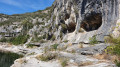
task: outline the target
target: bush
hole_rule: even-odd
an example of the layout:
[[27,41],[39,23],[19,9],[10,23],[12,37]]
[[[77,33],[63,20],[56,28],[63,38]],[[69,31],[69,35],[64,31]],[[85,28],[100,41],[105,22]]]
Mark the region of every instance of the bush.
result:
[[29,35],[20,35],[16,37],[14,37],[9,39],[9,42],[15,45],[23,44],[27,42],[27,40],[29,37]]
[[69,41],[67,40],[62,41],[65,43],[66,43]]
[[34,45],[32,44],[27,44],[27,46],[26,44],[27,48],[33,48]]
[[58,30],[59,26],[58,23],[57,25],[56,23],[55,28],[57,28]]
[[119,60],[115,60],[115,63],[117,67],[120,67],[120,61]]
[[1,37],[0,42],[6,42],[9,41],[5,38],[2,38]]
[[37,60],[45,61],[49,61],[57,58],[57,54],[56,53],[52,54],[54,53],[46,53],[44,54],[35,58],[39,59]]
[[41,22],[38,24],[42,25],[45,25],[45,22]]
[[116,55],[120,56],[120,37],[116,38],[114,38],[111,36],[107,37],[106,36],[105,41],[106,43],[110,43],[111,45],[106,48],[105,51],[107,53]]
[[120,44],[120,37],[115,38],[110,35],[111,36],[108,36],[104,38],[106,43],[116,44]]
[[61,58],[60,60],[62,67],[64,67],[68,65],[67,62],[68,64],[68,59],[66,58]]
[[90,42],[91,45],[98,44],[98,42],[96,38],[96,36],[92,36],[94,37],[89,38]]
[[65,33],[67,30],[67,25],[62,23],[61,25],[62,29],[62,33],[63,31]]
[[29,29],[33,28],[34,25],[30,22],[28,21],[30,20],[25,19],[27,20],[23,20],[22,22],[23,28],[23,32],[27,32]]
[[57,19],[56,18],[55,14],[54,16],[53,14],[53,20]]
[[43,38],[43,36],[37,37],[36,36],[31,40],[34,42],[40,42]]
[[116,44],[118,45],[112,45],[106,48],[105,51],[107,53],[116,55],[120,56],[120,44]]
[[119,61],[120,57],[120,37],[115,38],[110,35],[109,37],[105,37],[105,41],[106,43],[110,43],[111,45],[106,48],[105,51],[105,52],[109,54],[116,55],[118,57],[115,61],[115,64],[119,67],[120,67],[120,59]]
[[54,34],[51,39],[52,40],[54,41],[56,38],[56,36]]
[[52,48],[52,49],[56,50],[59,44],[55,44],[51,46]]

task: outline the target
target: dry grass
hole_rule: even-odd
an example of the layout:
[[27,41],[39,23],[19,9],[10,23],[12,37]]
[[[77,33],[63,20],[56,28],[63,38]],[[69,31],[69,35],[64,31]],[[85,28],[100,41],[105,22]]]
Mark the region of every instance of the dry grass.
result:
[[87,62],[84,62],[79,65],[79,67],[82,66],[92,65],[94,63],[90,61]]
[[70,59],[64,58],[59,58],[59,60],[61,64],[62,67],[66,67],[68,64],[68,60]]
[[49,61],[57,58],[58,56],[58,54],[56,53],[47,53],[40,55],[36,57],[38,60],[45,61]]
[[82,28],[80,28],[79,31],[80,33],[84,33],[86,31]]
[[23,59],[19,59],[15,62],[21,63],[19,64],[27,63],[27,60]]
[[70,43],[66,46],[72,46],[72,43]]
[[110,59],[110,56],[106,54],[98,54],[94,56],[95,58],[100,60],[105,59]]
[[79,48],[83,48],[83,44],[80,43],[78,46]]
[[106,54],[97,54],[99,55],[95,55],[94,58],[101,60],[108,60],[113,62],[117,59],[120,59],[115,55],[111,55],[113,56]]
[[59,51],[63,51],[67,49],[67,46],[63,46],[65,47],[59,47],[58,49]]

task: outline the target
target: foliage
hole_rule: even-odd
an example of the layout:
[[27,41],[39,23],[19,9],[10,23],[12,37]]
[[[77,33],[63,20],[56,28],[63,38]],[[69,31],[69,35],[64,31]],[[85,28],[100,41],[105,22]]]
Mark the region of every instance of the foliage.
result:
[[115,55],[119,58],[118,59],[115,60],[115,64],[119,67],[120,65],[120,59],[119,61],[120,57],[119,57],[120,55],[120,37],[115,38],[110,35],[109,37],[105,37],[105,41],[106,43],[110,43],[110,47],[109,45],[105,50],[105,52],[109,54]]
[[54,41],[56,37],[54,34],[51,39],[52,40]]
[[43,36],[38,37],[37,35],[38,35],[35,31],[34,36],[32,39],[33,42],[38,42],[43,39]]
[[57,28],[58,30],[59,26],[58,23],[57,25],[56,23],[55,28]]
[[110,36],[104,38],[106,43],[116,44],[120,44],[120,37],[115,38],[110,35]]
[[60,38],[63,39],[63,34],[60,30]]
[[56,59],[57,58],[57,54],[55,53],[46,53],[42,55],[37,57],[38,60],[45,61],[49,61],[53,59]]
[[62,32],[65,33],[66,32],[68,27],[67,26],[67,25],[62,23],[61,25],[62,29]]
[[27,42],[27,40],[29,37],[29,35],[18,35],[20,36],[10,38],[9,41],[11,43],[15,45],[23,44]]
[[52,48],[52,49],[56,50],[59,44],[55,44],[51,46]]
[[63,58],[60,60],[62,67],[64,67],[68,65],[67,62],[68,64],[68,59],[67,58]]
[[34,25],[33,24],[28,21],[30,20],[25,19],[27,20],[23,20],[22,22],[23,28],[26,32],[27,31],[32,28],[33,28]]
[[1,37],[0,42],[7,42],[7,39],[6,38],[2,38]]
[[44,53],[48,53],[46,52],[49,51],[49,47],[47,46],[45,46],[44,49]]
[[116,55],[120,56],[120,44],[116,44],[118,45],[112,45],[106,48],[105,51],[107,53]]
[[45,22],[41,22],[38,24],[42,25],[45,25]]
[[120,61],[119,60],[115,60],[115,65],[116,63],[117,67],[120,67]]
[[111,36],[107,37],[106,36],[105,41],[106,43],[110,43],[111,45],[105,49],[105,52],[111,54],[117,55],[120,56],[120,37],[114,38]]
[[62,41],[65,43],[66,43],[69,41],[67,40]]
[[98,44],[98,42],[96,38],[96,36],[92,36],[94,37],[89,38],[90,42],[91,45]]
[[27,46],[26,44],[27,48],[33,48],[34,45],[32,44],[27,44]]
[[53,14],[53,20],[57,19],[56,18],[55,14],[54,16]]
[[0,39],[0,42],[8,42],[14,45],[17,45],[26,43],[28,38],[29,38],[29,35],[18,35],[17,37],[5,38]]

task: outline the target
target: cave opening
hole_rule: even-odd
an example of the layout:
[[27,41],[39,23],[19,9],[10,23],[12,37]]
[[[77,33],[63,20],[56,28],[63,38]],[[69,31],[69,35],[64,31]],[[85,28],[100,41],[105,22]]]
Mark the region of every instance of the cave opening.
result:
[[80,26],[80,28],[82,28],[86,31],[88,32],[91,31],[99,29],[99,28],[102,24],[102,14],[100,13],[95,13],[97,14],[92,14],[86,17],[85,17]]
[[76,27],[76,23],[74,22],[72,22],[68,24],[68,31],[69,33],[74,32]]

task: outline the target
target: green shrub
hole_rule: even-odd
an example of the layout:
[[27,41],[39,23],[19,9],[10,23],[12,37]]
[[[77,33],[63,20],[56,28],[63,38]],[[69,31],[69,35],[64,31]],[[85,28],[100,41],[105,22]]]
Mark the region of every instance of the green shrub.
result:
[[20,35],[16,37],[14,37],[9,39],[9,42],[15,45],[23,44],[27,42],[27,40],[29,37],[29,35]]
[[120,61],[119,60],[115,60],[115,63],[117,67],[120,67]]
[[55,14],[54,16],[53,14],[53,20],[57,19],[56,18]]
[[61,31],[64,33],[66,33],[68,29],[67,25],[62,23],[61,26],[62,27]]
[[52,49],[56,50],[59,44],[55,44],[51,46],[52,48]]
[[38,24],[42,25],[45,25],[45,22],[41,22]]
[[40,42],[43,38],[43,36],[39,36],[41,37],[35,37],[31,40],[34,42]]
[[115,60],[115,64],[119,67],[120,67],[120,59],[119,61],[120,57],[120,37],[115,38],[111,36],[107,37],[105,37],[105,41],[106,43],[110,43],[110,47],[109,45],[105,50],[105,52],[109,54],[115,55],[119,58]]
[[5,38],[2,38],[1,37],[0,42],[6,42],[9,41]]
[[63,30],[64,28],[64,30],[67,29],[67,25],[62,23],[61,25]]
[[120,44],[115,44],[117,45],[112,45],[106,48],[105,51],[107,53],[116,55],[120,56]]
[[69,41],[67,40],[62,41],[65,43],[66,43]]
[[116,44],[120,44],[120,37],[115,38],[110,35],[111,36],[107,36],[104,38],[106,43]]
[[27,46],[26,44],[27,48],[33,48],[34,45],[32,44],[27,44]]
[[107,53],[116,55],[120,56],[120,37],[114,38],[111,36],[107,37],[106,36],[105,41],[106,43],[110,43],[111,45],[106,48],[105,51]]
[[98,42],[96,38],[96,36],[92,36],[94,37],[89,38],[90,42],[91,45],[98,44]]
[[51,39],[52,40],[54,41],[56,38],[56,36],[54,34]]
[[69,59],[63,58],[60,60],[62,67],[64,67],[68,65],[67,62],[68,64],[68,60]]
[[57,25],[56,23],[55,28],[57,28],[58,30],[59,26],[58,23]]
[[23,27],[23,31],[24,33],[28,31],[29,29],[33,28],[34,25],[30,22],[28,21],[30,20],[25,19],[27,20],[23,20],[22,23]]
[[60,38],[63,39],[63,34],[60,30]]

